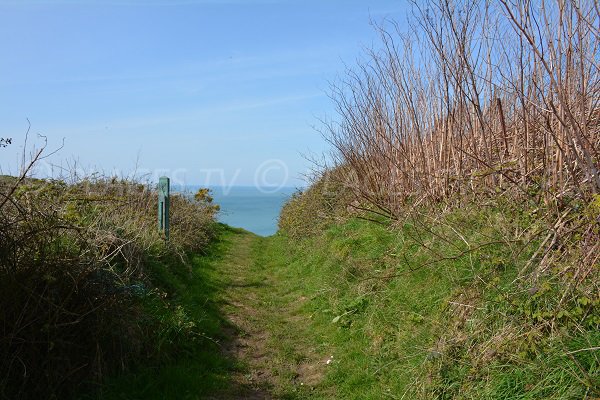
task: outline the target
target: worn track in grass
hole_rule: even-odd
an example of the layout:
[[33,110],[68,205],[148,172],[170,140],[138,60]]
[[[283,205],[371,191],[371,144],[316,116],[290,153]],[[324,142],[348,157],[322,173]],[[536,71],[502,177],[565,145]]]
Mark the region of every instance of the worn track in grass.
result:
[[223,329],[224,339],[222,348],[223,354],[238,366],[231,376],[231,384],[228,389],[212,395],[210,399],[271,399],[299,397],[322,379],[321,363],[310,347],[301,342],[295,342],[288,333],[293,332],[297,333],[308,327],[298,314],[298,309],[306,299],[277,273],[283,267],[281,258],[273,257],[270,238],[264,238],[242,231],[237,231],[229,239],[228,253],[219,261],[218,269],[223,283],[222,313],[228,323]]

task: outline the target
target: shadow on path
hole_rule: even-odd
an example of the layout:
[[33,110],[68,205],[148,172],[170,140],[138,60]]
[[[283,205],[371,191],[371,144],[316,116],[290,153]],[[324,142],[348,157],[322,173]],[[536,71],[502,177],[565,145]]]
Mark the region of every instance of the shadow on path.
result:
[[136,369],[109,380],[98,395],[88,399],[149,400],[177,399],[202,400],[272,399],[268,375],[256,370],[254,361],[268,356],[264,351],[265,333],[253,331],[254,293],[259,290],[265,290],[263,282],[251,281],[245,269],[254,262],[252,248],[261,238],[245,231],[221,225],[218,239],[205,254],[193,257],[192,269],[167,262],[152,267],[158,281],[164,285],[163,290],[170,294],[166,301],[170,308],[179,311],[161,314],[162,304],[154,305],[157,318],[172,318],[176,314],[177,321],[169,321],[167,326],[172,327],[192,323],[196,328],[194,337],[171,331],[157,332],[162,339],[158,358],[148,360]]
[[219,264],[223,286],[220,310],[225,320],[222,327],[222,354],[235,366],[230,377],[230,387],[206,398],[212,400],[227,400],[248,399],[252,400],[267,399],[275,399],[270,390],[272,378],[270,371],[256,367],[267,364],[270,356],[267,345],[269,333],[258,329],[261,325],[253,322],[260,317],[260,311],[256,308],[257,298],[256,290],[268,290],[268,286],[265,282],[253,280],[248,272],[255,261],[253,249],[262,238],[247,232],[233,231],[233,235],[229,237],[229,250]]

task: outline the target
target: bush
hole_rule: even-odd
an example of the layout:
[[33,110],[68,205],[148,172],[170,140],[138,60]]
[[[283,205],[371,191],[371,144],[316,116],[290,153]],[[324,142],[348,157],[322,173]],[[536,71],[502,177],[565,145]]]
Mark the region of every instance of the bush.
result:
[[166,242],[156,227],[156,211],[157,193],[146,185],[124,180],[112,179],[83,180],[71,185],[64,182],[4,177],[0,183],[0,358],[0,398],[64,398],[74,394],[82,383],[100,383],[104,377],[128,366],[141,357],[151,356],[156,350],[153,342],[157,325],[162,322],[147,313],[145,304],[160,302],[165,294],[153,288],[159,283],[151,281],[149,268],[157,261],[185,263],[187,252],[203,250],[213,236],[215,207],[206,202],[192,200],[176,195],[172,196],[170,241]]
[[337,171],[331,171],[326,173],[303,192],[299,191],[293,194],[283,207],[279,216],[278,225],[280,231],[293,238],[300,238],[316,234],[324,228],[349,213],[348,206],[350,204],[351,194],[337,179]]

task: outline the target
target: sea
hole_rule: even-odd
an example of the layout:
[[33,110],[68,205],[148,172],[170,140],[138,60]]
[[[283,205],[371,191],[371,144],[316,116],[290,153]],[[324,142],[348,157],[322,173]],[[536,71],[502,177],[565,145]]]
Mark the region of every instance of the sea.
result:
[[[231,187],[210,187],[214,202],[220,206],[218,217],[219,221],[234,227],[242,228],[261,236],[269,236],[276,233],[279,214],[284,204],[297,189],[292,187],[274,188],[259,188],[252,186],[235,186]],[[172,188],[173,191],[189,193],[193,195],[201,186],[189,186],[182,188]]]

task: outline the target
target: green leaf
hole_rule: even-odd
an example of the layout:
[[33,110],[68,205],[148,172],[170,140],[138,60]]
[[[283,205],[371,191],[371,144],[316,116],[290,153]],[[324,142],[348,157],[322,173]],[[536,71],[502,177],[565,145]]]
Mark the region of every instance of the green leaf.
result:
[[578,301],[580,304],[585,306],[586,305],[590,303],[591,302],[589,298],[585,297],[580,297],[578,300]]

